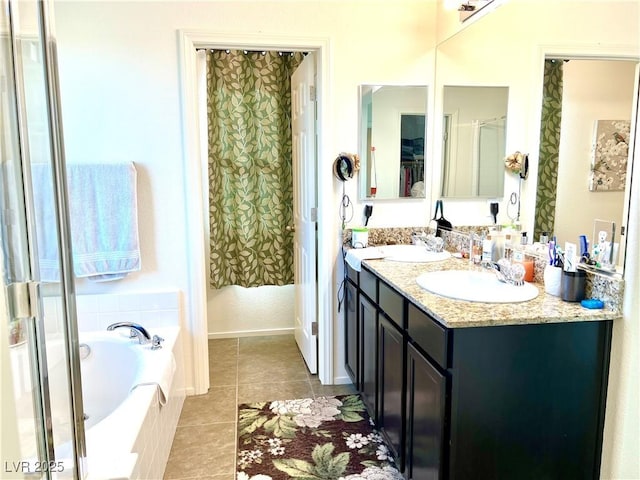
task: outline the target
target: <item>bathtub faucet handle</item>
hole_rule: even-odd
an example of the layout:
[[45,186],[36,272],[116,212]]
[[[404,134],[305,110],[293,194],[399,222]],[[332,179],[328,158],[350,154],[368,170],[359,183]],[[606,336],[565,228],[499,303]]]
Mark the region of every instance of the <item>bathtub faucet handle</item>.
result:
[[162,348],[161,342],[165,341],[163,340],[165,339],[157,335],[153,335],[151,349],[154,350]]

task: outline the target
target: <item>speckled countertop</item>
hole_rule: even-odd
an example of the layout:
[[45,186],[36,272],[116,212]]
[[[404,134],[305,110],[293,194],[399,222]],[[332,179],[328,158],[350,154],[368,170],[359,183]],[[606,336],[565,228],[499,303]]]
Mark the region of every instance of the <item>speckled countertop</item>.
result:
[[417,285],[416,278],[421,274],[429,271],[474,268],[467,260],[453,258],[444,261],[427,263],[407,263],[384,260],[364,260],[363,265],[416,305],[443,325],[450,328],[527,324],[557,323],[564,322],[609,320],[622,317],[620,311],[608,308],[597,310],[592,310],[582,307],[579,302],[566,302],[557,297],[545,293],[543,285],[535,283],[541,293],[534,299],[526,302],[505,304],[473,302],[451,299],[430,293]]

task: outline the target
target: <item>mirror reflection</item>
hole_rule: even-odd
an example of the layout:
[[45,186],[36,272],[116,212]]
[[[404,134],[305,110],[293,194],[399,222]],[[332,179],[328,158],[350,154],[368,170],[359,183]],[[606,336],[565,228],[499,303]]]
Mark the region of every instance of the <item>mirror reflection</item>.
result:
[[504,195],[504,167],[508,94],[508,87],[476,86],[444,86],[443,102],[442,196],[453,198],[477,197],[484,198],[498,198]]
[[[552,140],[546,140],[547,135],[558,140],[557,163],[551,167],[553,161],[540,154],[540,165],[556,171],[557,186],[551,181],[553,177],[544,176],[537,186],[536,231],[548,230],[556,235],[562,246],[565,241],[576,242],[579,234],[587,234],[593,250],[596,242],[592,235],[595,219],[607,220],[615,225],[616,238],[614,242],[619,243],[620,226],[625,225],[625,185],[630,165],[627,161],[637,60],[565,58],[547,58],[545,96],[557,99],[559,122],[543,115],[541,126],[541,141],[546,147]],[[617,248],[611,252],[619,253],[612,261],[621,269],[624,259],[624,249]],[[561,80],[553,83],[554,76]]]
[[359,153],[361,161],[360,180],[360,199],[393,199],[411,197],[425,198],[424,183],[426,124],[427,86],[417,86],[361,85],[360,90],[360,104]]
[[[637,219],[628,218],[629,200],[628,183],[623,191],[590,190],[590,182],[622,184],[605,174],[595,178],[592,174],[596,120],[628,120],[637,96],[630,88],[620,86],[619,81],[638,85],[638,71],[633,74],[617,72],[625,63],[630,70],[637,65],[640,56],[637,19],[620,13],[624,10],[600,2],[590,3],[588,8],[576,8],[578,2],[544,2],[544,7],[525,2],[506,2],[500,7],[439,43],[437,47],[435,89],[437,118],[441,117],[439,96],[448,85],[503,85],[509,88],[506,148],[508,155],[517,150],[529,154],[530,176],[519,185],[517,177],[505,172],[504,194],[499,205],[498,223],[509,223],[515,209],[509,204],[514,195],[521,208],[521,227],[537,242],[544,231],[551,238],[555,234],[562,247],[566,241],[577,243],[581,234],[586,236],[594,246],[594,220],[614,221],[617,225],[616,236],[620,241],[617,271],[623,270],[626,235],[621,234],[624,227]],[[545,164],[543,157],[554,149],[542,144],[541,126],[545,59],[560,59],[566,70],[562,109],[562,124],[554,161]],[[490,222],[486,199],[468,197],[449,203],[448,216],[460,225],[483,225]],[[573,74],[571,70],[586,67],[588,60],[606,64],[606,69]],[[443,187],[442,171],[434,167],[434,188]],[[629,180],[634,154],[630,151],[626,176]],[[439,141],[433,145],[437,158],[443,158]],[[441,123],[435,122],[434,137],[440,138]],[[597,44],[593,39],[596,25],[600,25]],[[624,111],[610,110],[618,101]],[[630,131],[634,132],[636,119],[631,118]],[[573,106],[565,108],[565,94]],[[601,211],[610,203],[611,213]],[[579,111],[583,106],[593,111]],[[614,99],[624,95],[626,100]]]

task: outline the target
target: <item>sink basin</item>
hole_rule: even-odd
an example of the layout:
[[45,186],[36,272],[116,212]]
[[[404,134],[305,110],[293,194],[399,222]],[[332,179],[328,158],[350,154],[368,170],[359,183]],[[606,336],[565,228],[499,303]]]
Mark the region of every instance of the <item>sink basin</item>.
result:
[[493,272],[488,271],[462,270],[444,270],[424,273],[416,278],[418,285],[428,291],[449,298],[475,302],[498,303],[514,303],[528,301],[537,297],[539,292],[536,286],[529,283],[519,286],[512,285],[499,281]]
[[445,251],[441,252],[431,252],[426,250],[426,247],[414,245],[389,245],[385,246],[379,247],[383,254],[385,260],[400,262],[417,262],[415,263],[426,262],[441,261],[450,258],[450,253]]

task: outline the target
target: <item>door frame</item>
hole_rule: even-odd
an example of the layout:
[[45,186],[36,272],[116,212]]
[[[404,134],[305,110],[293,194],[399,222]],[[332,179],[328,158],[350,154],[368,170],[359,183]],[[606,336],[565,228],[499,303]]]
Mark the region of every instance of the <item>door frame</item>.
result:
[[[209,387],[208,353],[207,292],[207,267],[208,235],[204,227],[207,217],[205,206],[205,156],[200,143],[201,122],[198,115],[198,82],[196,64],[196,48],[226,49],[312,51],[316,54],[317,92],[317,159],[326,157],[325,145],[331,144],[327,138],[330,129],[327,122],[329,107],[329,65],[330,43],[327,37],[310,37],[219,33],[194,30],[178,30],[180,83],[183,138],[183,159],[185,171],[185,194],[187,227],[186,242],[189,251],[188,290],[185,294],[185,327],[188,332],[189,344],[184,360],[191,363],[192,379],[191,385],[187,380],[186,391],[188,395],[206,393]],[[323,221],[324,213],[319,210],[318,221],[317,254],[318,260],[317,277],[318,365],[318,378],[323,383],[333,383],[333,323],[331,314],[333,307],[331,288],[333,262],[328,254],[330,250],[326,240],[330,223]],[[320,199],[323,192],[330,192],[331,186],[322,175],[317,175],[317,195]]]

